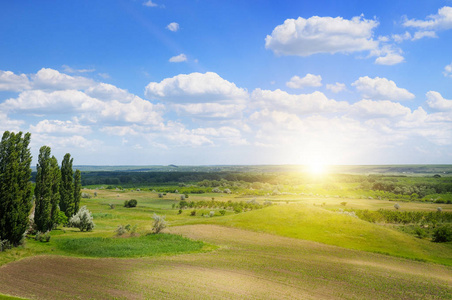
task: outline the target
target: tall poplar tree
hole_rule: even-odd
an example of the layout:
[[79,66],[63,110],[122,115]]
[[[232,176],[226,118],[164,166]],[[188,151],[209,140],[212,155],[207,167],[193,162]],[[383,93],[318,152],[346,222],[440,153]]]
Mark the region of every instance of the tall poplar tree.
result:
[[51,202],[51,216],[52,226],[58,223],[58,216],[60,211],[59,207],[60,197],[60,192],[59,192],[61,181],[61,174],[57,159],[53,156],[52,157],[50,161],[50,167],[51,179],[50,177],[52,193]]
[[35,213],[34,220],[38,231],[46,231],[52,229],[51,218],[51,210],[52,206],[51,203],[52,195],[50,163],[50,157],[51,151],[50,147],[46,146],[41,146],[38,159],[35,192]]
[[75,172],[74,185],[74,212],[77,213],[79,209],[81,197],[81,185],[82,187],[81,180],[81,171],[77,169]]
[[35,190],[35,201],[36,205],[35,210],[35,223],[38,230],[43,231],[51,230],[57,222],[59,211],[59,201],[60,197],[59,190],[61,176],[57,160],[54,156],[50,157],[51,151],[50,147],[44,145],[40,150],[37,167],[36,183]]
[[28,226],[29,219],[28,219],[32,204],[32,195],[30,179],[31,177],[31,171],[30,167],[31,161],[31,155],[29,145],[31,136],[29,132],[22,136],[22,131],[16,134],[5,130],[0,143],[0,235],[2,239],[7,239],[11,244],[16,245],[20,243],[25,232]]
[[68,152],[64,157],[62,162],[61,169],[61,174],[60,197],[60,208],[66,215],[69,218],[76,213],[75,209],[74,198],[74,182],[72,164],[73,160]]

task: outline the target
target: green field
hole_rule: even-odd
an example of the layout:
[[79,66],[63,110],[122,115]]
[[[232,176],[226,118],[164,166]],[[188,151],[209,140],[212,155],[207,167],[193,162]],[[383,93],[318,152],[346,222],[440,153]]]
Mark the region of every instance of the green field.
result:
[[[386,200],[339,197],[329,197],[307,193],[258,196],[239,193],[225,194],[212,193],[190,194],[186,200],[201,203],[202,207],[185,208],[179,213],[180,194],[168,193],[161,197],[150,187],[139,191],[135,189],[119,190],[112,189],[82,190],[93,197],[82,201],[93,214],[96,227],[92,232],[81,232],[77,229],[61,227],[51,232],[51,240],[47,243],[39,242],[30,237],[25,245],[0,253],[0,293],[28,298],[116,298],[120,299],[137,298],[290,298],[317,299],[330,298],[387,299],[452,298],[452,243],[433,243],[428,235],[420,238],[401,229],[420,224],[407,224],[371,223],[340,212],[339,209],[376,211],[380,209],[395,210],[394,201]],[[400,211],[436,212],[438,204],[420,201],[400,202]],[[148,234],[152,231],[152,217],[154,213],[165,216],[169,226],[161,235]],[[227,204],[251,202],[260,204],[271,201],[270,206],[237,213]],[[118,236],[115,232],[119,225],[135,227],[134,233]],[[123,207],[124,200],[136,199],[139,204],[134,208]],[[452,204],[441,204],[443,213],[452,213]],[[208,207],[222,202],[225,207]]]

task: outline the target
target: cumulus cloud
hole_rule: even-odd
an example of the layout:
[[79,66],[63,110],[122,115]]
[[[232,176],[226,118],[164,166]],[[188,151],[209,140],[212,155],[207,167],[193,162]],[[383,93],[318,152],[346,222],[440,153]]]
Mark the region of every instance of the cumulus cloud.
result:
[[452,111],[452,100],[448,100],[444,98],[443,98],[441,94],[435,91],[430,91],[426,93],[427,98],[427,102],[428,106],[434,109],[441,111]]
[[389,80],[385,78],[376,77],[372,78],[365,76],[366,77],[361,77],[352,84],[352,86],[355,86],[358,91],[361,92],[364,98],[376,100],[388,100],[397,101],[410,100],[414,98],[415,96],[407,90],[402,88],[397,87],[394,81]]
[[187,104],[175,104],[172,106],[177,112],[181,114],[185,114],[193,116],[197,116],[199,118],[207,118],[212,119],[223,118],[225,119],[238,118],[242,116],[242,112],[247,108],[244,104],[232,104],[210,103],[191,103]]
[[182,53],[182,54],[175,56],[174,56],[169,59],[169,62],[177,63],[178,62],[183,62],[187,61],[187,59],[186,55]]
[[0,91],[11,91],[16,92],[25,90],[30,88],[30,83],[28,77],[24,74],[17,75],[10,71],[1,71],[0,69]]
[[445,66],[443,74],[444,74],[444,76],[448,77],[452,77],[452,63],[450,64]]
[[47,134],[60,134],[58,133],[67,134],[74,134],[83,135],[91,133],[92,129],[88,126],[81,125],[76,122],[70,121],[50,120],[46,120],[40,121],[36,126],[32,125],[30,127],[30,132],[34,133]]
[[392,102],[387,100],[379,101],[367,100],[365,99],[353,104],[351,107],[352,114],[356,114],[358,116],[363,117],[361,116],[370,117],[393,117],[404,116],[410,114],[411,110],[407,107],[404,106],[399,103]]
[[299,114],[322,113],[326,113],[343,111],[349,107],[349,103],[342,101],[336,101],[328,98],[322,93],[318,91],[308,94],[304,94],[294,95],[278,89],[274,91],[267,90],[255,89],[252,94],[252,100],[255,106],[260,108],[272,110],[291,112]]
[[306,87],[318,87],[322,85],[321,81],[322,79],[320,75],[316,75],[310,74],[308,73],[305,77],[301,78],[298,76],[293,76],[290,81],[286,83],[286,86],[291,87],[289,88],[300,89]]
[[363,16],[355,17],[349,20],[341,17],[322,17],[314,16],[308,19],[300,17],[297,19],[287,19],[282,25],[278,25],[273,31],[271,35],[267,35],[265,45],[267,49],[271,49],[275,54],[282,55],[290,55],[307,56],[318,53],[335,53],[339,52],[346,53],[376,49],[378,46],[378,41],[373,40],[373,30],[380,24],[375,20],[368,20],[363,18]]
[[61,73],[56,70],[48,68],[44,68],[39,70],[36,74],[32,76],[33,82],[33,87],[39,89],[63,90],[68,89],[73,89],[75,90],[87,88],[95,84],[93,80],[85,77],[77,76],[72,76],[62,73]]
[[169,24],[165,27],[169,30],[173,32],[177,32],[179,29],[179,24],[175,22],[173,22]]
[[404,57],[399,54],[395,53],[388,53],[384,56],[383,56],[376,58],[375,62],[376,64],[385,65],[394,65],[400,63],[404,61]]
[[57,113],[61,114],[85,111],[98,111],[104,106],[100,100],[90,97],[81,91],[71,90],[58,91],[48,92],[40,90],[31,90],[29,91],[24,91],[16,98],[7,99],[4,103],[0,104],[0,108],[10,111],[22,111],[27,112],[52,114]]
[[403,34],[394,34],[391,36],[394,41],[398,43],[403,42],[403,41],[412,39],[412,35],[407,31]]
[[403,24],[406,27],[411,27],[420,29],[425,30],[443,30],[452,29],[452,7],[444,6],[438,10],[437,14],[427,16],[425,20],[408,19],[406,17]]
[[334,93],[338,93],[342,91],[346,90],[346,86],[345,84],[336,82],[335,84],[328,84],[327,83],[326,88]]
[[432,38],[437,38],[437,36],[435,32],[433,31],[419,31],[415,33],[413,38],[412,39],[413,41],[421,39],[425,37]]
[[211,72],[201,73],[181,74],[171,78],[167,78],[159,82],[152,82],[147,85],[145,91],[145,95],[149,98],[158,99],[170,102],[179,103],[202,103],[223,101],[230,102],[237,102],[248,97],[247,91],[222,78],[218,74]]

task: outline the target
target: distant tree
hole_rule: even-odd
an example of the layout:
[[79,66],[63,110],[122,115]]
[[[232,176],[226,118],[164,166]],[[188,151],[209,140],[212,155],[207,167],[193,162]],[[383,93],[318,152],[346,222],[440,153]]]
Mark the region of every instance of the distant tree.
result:
[[82,185],[81,180],[81,171],[77,169],[75,172],[74,183],[74,211],[78,211],[79,209],[80,202],[81,196],[81,189]]
[[61,169],[61,175],[60,196],[61,194],[60,203],[60,208],[66,215],[69,219],[75,213],[74,192],[73,171],[72,166],[73,160],[68,152],[64,157],[62,162]]
[[400,209],[400,206],[397,202],[394,206],[394,207],[396,210]]
[[29,132],[22,136],[22,131],[16,134],[5,130],[0,143],[0,234],[2,242],[6,240],[11,244],[15,246],[20,244],[24,233],[28,227],[29,215],[32,204],[32,193],[30,180],[31,176],[31,171],[30,167],[31,161],[31,155],[29,145],[31,136]]

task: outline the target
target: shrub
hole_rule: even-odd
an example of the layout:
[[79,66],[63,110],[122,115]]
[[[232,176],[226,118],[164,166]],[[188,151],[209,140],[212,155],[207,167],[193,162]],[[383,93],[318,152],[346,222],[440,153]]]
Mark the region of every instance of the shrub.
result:
[[438,207],[437,210],[437,212],[442,212],[442,208],[440,207]]
[[51,237],[49,231],[47,231],[44,233],[43,233],[39,231],[38,231],[35,236],[35,240],[42,242],[49,242]]
[[166,224],[165,217],[163,216],[156,215],[154,212],[153,218],[154,222],[153,227],[153,233],[157,234],[166,227]]
[[126,231],[125,227],[123,225],[119,225],[117,229],[115,231],[117,236],[119,236],[123,235]]
[[210,211],[209,216],[212,217],[214,216],[215,212],[214,211]]
[[223,216],[226,214],[226,210],[223,209],[218,212]]
[[159,198],[163,198],[163,193],[159,193],[158,196]]
[[347,202],[342,202],[340,203],[342,206],[346,206]]
[[108,204],[110,208],[111,209],[115,209],[115,204],[108,203],[110,204]]
[[178,213],[179,215],[182,214],[182,209],[179,209]]
[[418,238],[422,238],[426,235],[425,230],[419,227],[415,229],[415,234],[416,234]]
[[94,227],[95,226],[91,212],[88,210],[86,206],[82,206],[78,212],[70,218],[69,222],[69,226],[78,228],[82,231],[91,231]]
[[441,226],[443,227],[436,228],[433,234],[433,238],[432,241],[435,242],[451,242],[452,240],[452,228],[449,226]]
[[84,192],[82,192],[81,197],[83,198],[90,199],[91,198],[91,194]]
[[242,212],[242,208],[238,206],[234,207],[234,212],[237,213],[241,213]]
[[11,243],[6,239],[1,240],[3,239],[0,236],[0,252],[2,252],[6,250],[7,249],[11,249],[12,247]]
[[128,208],[135,207],[137,206],[137,201],[136,199],[133,199],[129,200],[127,202],[127,199],[124,203],[124,207],[130,207]]
[[97,192],[94,192],[94,197],[97,197],[98,193],[97,195]]
[[186,195],[180,195],[180,200],[183,201],[184,201],[186,197],[184,196]]
[[400,209],[400,206],[397,202],[395,205],[394,203],[394,207],[396,210]]
[[190,216],[196,216],[196,210],[194,210],[190,212]]

